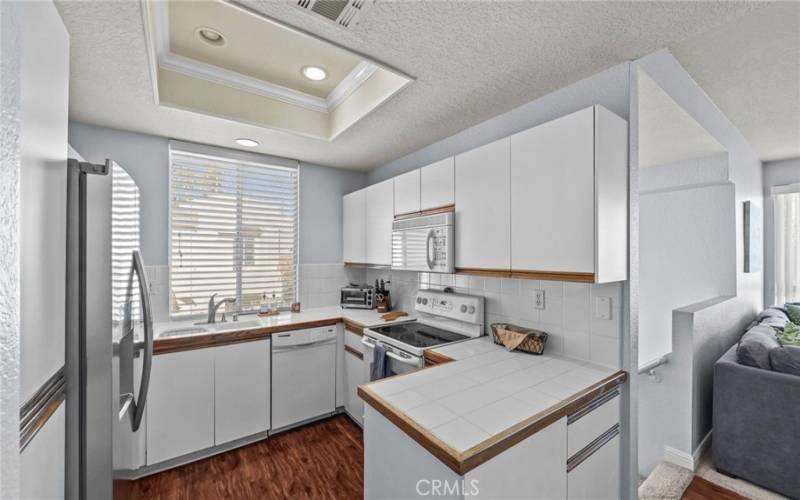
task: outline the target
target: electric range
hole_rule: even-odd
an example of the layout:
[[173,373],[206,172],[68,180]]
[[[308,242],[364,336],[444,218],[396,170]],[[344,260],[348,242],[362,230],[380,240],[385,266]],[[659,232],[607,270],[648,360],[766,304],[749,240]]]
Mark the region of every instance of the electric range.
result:
[[389,359],[390,371],[394,374],[420,368],[424,365],[424,350],[433,348],[478,337],[483,334],[484,314],[484,297],[427,290],[419,290],[415,298],[415,311],[419,314],[419,319],[369,328],[363,331],[362,342],[365,347],[364,358],[365,364],[369,366],[373,360],[372,352],[376,343],[380,343],[386,350],[386,354]]

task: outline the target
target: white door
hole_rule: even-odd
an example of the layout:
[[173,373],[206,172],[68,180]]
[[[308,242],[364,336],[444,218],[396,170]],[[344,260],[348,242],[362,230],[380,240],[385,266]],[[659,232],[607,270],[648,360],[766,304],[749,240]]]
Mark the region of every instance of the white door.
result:
[[394,178],[394,215],[398,215],[407,214],[420,211],[420,168],[400,175]]
[[455,157],[450,157],[424,167],[421,170],[421,210],[437,208],[453,204],[455,199]]
[[366,263],[380,265],[391,265],[391,245],[392,227],[394,212],[394,196],[393,179],[389,179],[366,188]]
[[509,139],[505,138],[456,156],[455,161],[456,244],[455,248],[456,268],[462,268],[506,270],[510,269],[510,212],[509,189]]
[[593,273],[595,249],[594,174],[594,108],[589,108],[516,134],[510,138],[511,161],[511,267],[516,270]]
[[208,348],[153,356],[153,361],[148,399],[146,407],[147,419],[147,464],[151,465],[189,453],[214,446],[214,349]]
[[270,423],[270,339],[240,343],[213,348],[214,354],[214,406],[215,444],[218,445],[254,434],[268,430]]
[[344,355],[345,396],[345,408],[349,415],[357,421],[361,425],[363,425],[363,419],[364,403],[357,394],[357,387],[362,384],[366,383],[363,359],[353,350],[345,350]]
[[[11,153],[2,160],[8,174],[18,171],[18,192],[14,186],[15,179],[4,175],[4,218],[2,241],[4,245],[4,305],[4,345],[9,347],[1,368],[4,388],[19,396],[18,403],[35,402],[30,408],[47,408],[51,404],[59,403],[52,415],[34,410],[25,416],[36,418],[46,416],[44,425],[17,456],[19,434],[13,429],[4,427],[3,452],[3,463],[9,467],[7,484],[0,484],[0,497],[57,498],[65,495],[65,465],[66,435],[66,405],[61,398],[33,397],[50,393],[41,390],[49,380],[64,380],[57,375],[65,363],[65,305],[67,149],[70,38],[53,2],[6,2],[2,7],[3,29],[3,108],[4,152]],[[9,415],[20,408],[5,408],[3,414]],[[17,191],[20,197],[18,207],[11,195]],[[15,89],[19,91],[19,100],[13,99]],[[93,491],[110,491],[109,476],[107,488]],[[18,152],[20,165],[13,164]],[[14,482],[18,471],[20,482]],[[8,422],[2,417],[2,426]]]
[[366,211],[366,191],[363,189],[343,196],[343,261],[346,263],[366,263],[366,253],[365,228],[366,221],[365,217]]

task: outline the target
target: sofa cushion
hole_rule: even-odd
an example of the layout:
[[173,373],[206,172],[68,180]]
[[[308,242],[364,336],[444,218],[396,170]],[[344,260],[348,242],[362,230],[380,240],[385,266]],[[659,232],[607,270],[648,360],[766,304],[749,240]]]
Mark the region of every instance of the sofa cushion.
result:
[[780,348],[772,349],[769,354],[770,362],[774,371],[779,372],[797,375],[800,375],[800,347],[796,346],[785,346]]
[[789,318],[786,312],[783,308],[775,307],[770,307],[760,313],[754,322],[756,324],[764,324],[774,328],[783,329],[786,324],[790,322]]
[[770,356],[770,351],[780,347],[773,329],[765,325],[756,325],[747,331],[740,340],[737,349],[737,358],[739,363],[746,365],[769,370],[771,369]]

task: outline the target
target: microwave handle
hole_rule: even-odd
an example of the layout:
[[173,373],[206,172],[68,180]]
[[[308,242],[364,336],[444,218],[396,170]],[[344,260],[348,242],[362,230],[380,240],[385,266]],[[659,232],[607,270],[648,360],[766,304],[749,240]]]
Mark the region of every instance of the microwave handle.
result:
[[426,258],[428,267],[430,270],[434,269],[435,264],[434,260],[431,255],[433,245],[432,245],[435,234],[435,230],[431,228],[428,232],[426,240]]

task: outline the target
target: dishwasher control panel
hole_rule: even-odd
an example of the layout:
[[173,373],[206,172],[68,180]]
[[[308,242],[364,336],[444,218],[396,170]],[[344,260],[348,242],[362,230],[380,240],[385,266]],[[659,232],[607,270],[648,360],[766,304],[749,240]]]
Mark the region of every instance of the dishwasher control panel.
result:
[[272,335],[272,343],[274,347],[282,347],[307,344],[322,342],[328,340],[335,340],[336,336],[336,326],[330,326],[320,327],[277,333]]

